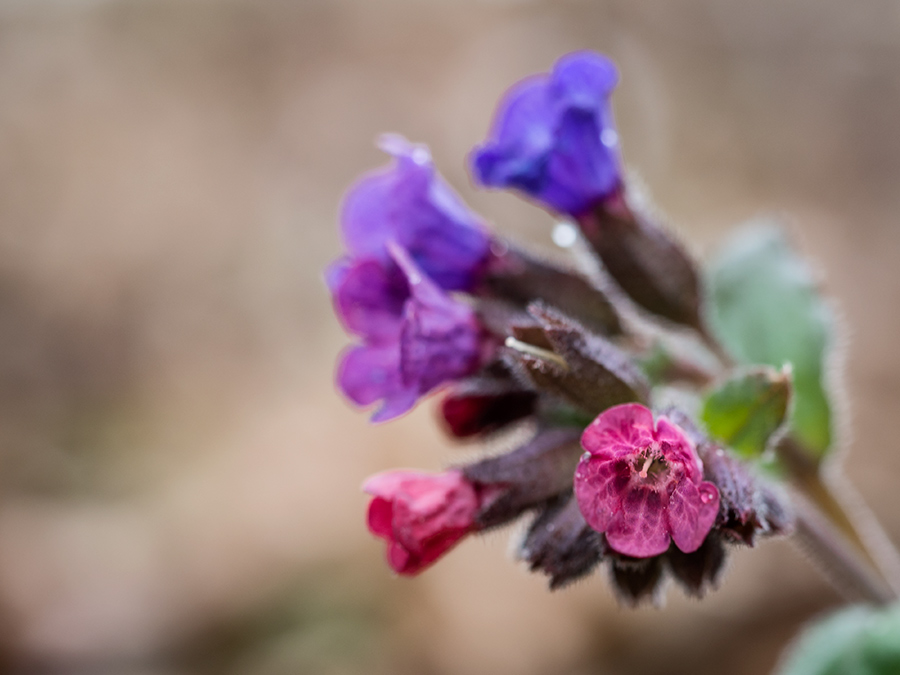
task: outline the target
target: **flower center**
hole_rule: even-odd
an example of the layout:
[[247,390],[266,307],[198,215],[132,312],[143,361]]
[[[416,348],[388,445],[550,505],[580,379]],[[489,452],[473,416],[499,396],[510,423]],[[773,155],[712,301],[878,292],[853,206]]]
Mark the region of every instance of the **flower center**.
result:
[[633,466],[639,477],[643,480],[653,480],[667,473],[668,463],[662,455],[658,448],[654,446],[647,446],[635,459]]
[[639,473],[642,478],[646,478],[648,470],[651,465],[653,461],[653,457],[647,456],[643,465]]

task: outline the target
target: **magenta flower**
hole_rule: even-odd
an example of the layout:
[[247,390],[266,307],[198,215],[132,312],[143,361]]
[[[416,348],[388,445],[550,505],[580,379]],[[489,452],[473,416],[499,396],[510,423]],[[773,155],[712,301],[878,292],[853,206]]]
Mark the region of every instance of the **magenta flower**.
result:
[[609,547],[622,554],[639,558],[654,556],[666,552],[671,539],[682,552],[689,553],[699,549],[711,528],[719,511],[720,496],[716,486],[702,479],[702,465],[693,445],[682,429],[661,415],[655,426],[652,412],[640,404],[626,404],[607,409],[585,429],[581,442],[585,452],[576,470],[574,488],[580,510],[591,527],[605,534]]
[[352,258],[370,258],[387,265],[391,262],[387,244],[392,241],[407,250],[414,261],[438,286],[446,290],[470,290],[477,285],[488,259],[491,239],[481,221],[466,206],[435,170],[428,149],[422,145],[413,145],[400,136],[388,135],[381,138],[380,147],[395,157],[393,165],[366,174],[349,190],[345,198],[341,215],[342,234],[348,252]]
[[563,57],[556,63],[552,72],[527,78],[512,87],[501,102],[488,140],[472,154],[471,164],[476,180],[484,186],[514,188],[557,212],[578,216],[595,204],[615,193],[621,183],[618,141],[609,98],[618,80],[617,68],[607,57],[591,52],[576,52]]
[[373,422],[389,420],[409,411],[421,397],[445,383],[474,373],[493,353],[497,343],[485,330],[471,307],[450,297],[425,275],[403,248],[389,242],[386,247],[392,259],[387,264],[374,259],[340,261],[329,269],[326,278],[333,295],[335,309],[348,331],[363,338],[363,343],[346,350],[338,367],[337,379],[339,388],[357,405],[368,406],[380,400],[384,402],[372,417]]
[[475,528],[475,517],[479,507],[479,499],[475,488],[457,469],[435,474],[404,470],[395,470],[376,474],[365,481],[363,490],[373,496],[367,515],[369,531],[388,542],[387,559],[392,570],[402,575],[415,575],[427,568]]

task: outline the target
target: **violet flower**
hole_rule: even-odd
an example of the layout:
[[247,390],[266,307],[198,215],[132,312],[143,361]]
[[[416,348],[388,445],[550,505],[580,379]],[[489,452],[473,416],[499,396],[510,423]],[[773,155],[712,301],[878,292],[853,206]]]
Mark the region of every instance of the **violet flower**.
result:
[[399,135],[385,135],[380,140],[380,147],[395,157],[393,164],[365,175],[348,192],[344,201],[341,216],[342,235],[349,255],[353,258],[371,258],[387,265],[391,262],[387,244],[391,240],[407,250],[414,261],[438,286],[446,290],[469,290],[476,286],[489,257],[491,239],[486,229],[475,214],[471,212],[435,170],[427,147],[410,143]]
[[456,469],[437,474],[403,470],[393,470],[374,475],[364,482],[363,490],[373,496],[367,515],[368,528],[375,535],[388,542],[387,559],[392,570],[402,575],[415,575],[427,568],[475,528],[475,519],[479,506],[479,498],[475,487]]
[[651,411],[640,404],[625,404],[608,409],[594,420],[582,435],[582,446],[586,450],[575,473],[574,488],[579,507],[589,525],[606,536],[609,546],[619,553],[640,559],[664,553],[672,540],[681,551],[689,554],[700,547],[713,525],[719,510],[720,497],[716,485],[702,480],[702,465],[693,445],[683,430],[661,415],[655,425]]
[[597,53],[584,51],[568,54],[557,61],[551,73],[532,76],[521,81],[509,90],[497,111],[489,139],[472,153],[471,164],[476,180],[485,186],[517,189],[556,212],[578,216],[616,192],[621,183],[618,139],[609,98],[618,80],[617,69],[611,60]]
[[382,404],[372,417],[372,421],[383,421],[395,418],[411,409],[419,398],[445,383],[474,373],[491,355],[496,346],[494,339],[486,332],[471,307],[450,297],[426,276],[402,247],[388,242],[389,260],[386,264],[371,258],[338,262],[329,269],[326,278],[332,292],[336,312],[348,331],[363,338],[363,343],[347,350],[341,358],[337,375],[338,386],[356,405],[367,406],[381,400]]

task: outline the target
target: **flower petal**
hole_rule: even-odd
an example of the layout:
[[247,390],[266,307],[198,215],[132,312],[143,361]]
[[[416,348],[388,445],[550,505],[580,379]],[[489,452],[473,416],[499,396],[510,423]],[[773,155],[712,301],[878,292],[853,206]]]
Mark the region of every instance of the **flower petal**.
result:
[[392,261],[382,262],[369,258],[352,260],[340,260],[330,266],[326,272],[326,280],[332,293],[336,313],[349,332],[364,337],[371,343],[382,343],[394,341],[399,336],[404,304],[409,295],[409,289],[404,276]]
[[370,495],[387,499],[392,499],[401,491],[405,483],[431,477],[431,474],[419,471],[398,469],[394,469],[378,473],[368,477],[362,485],[362,491]]
[[344,243],[349,253],[355,257],[370,257],[386,261],[388,257],[383,243],[392,236],[390,215],[391,203],[391,193],[396,182],[396,176],[390,168],[383,168],[363,175],[346,193],[342,206],[340,220]]
[[689,481],[696,483],[702,479],[702,464],[697,454],[693,444],[682,429],[673,423],[665,416],[660,416],[657,421],[655,439],[660,444],[663,454],[668,461],[683,465]]
[[406,275],[411,295],[404,308],[403,325],[400,340],[400,364],[402,379],[406,386],[414,388],[421,396],[442,384],[472,374],[481,365],[483,349],[487,346],[485,332],[471,307],[450,297],[425,276],[401,246],[389,245],[392,255]]
[[642,486],[636,486],[627,491],[622,502],[622,509],[613,520],[606,532],[607,541],[614,550],[625,555],[641,558],[658,555],[666,551],[670,542],[668,527],[663,506],[663,498],[657,490]]
[[449,531],[466,531],[472,526],[474,515],[478,507],[478,498],[474,488],[464,477],[462,473],[456,470],[437,474],[424,474],[418,479],[405,481],[395,500],[394,512],[395,534],[410,550],[414,550],[430,538]]
[[620,456],[629,455],[652,444],[654,440],[654,422],[652,412],[643,405],[632,403],[612,407],[600,414],[585,430],[581,440],[582,445],[588,453],[608,456]]
[[668,526],[677,547],[685,553],[693,552],[700,547],[713,525],[719,510],[720,496],[717,487],[709,482],[701,482],[698,486],[689,480],[682,480],[676,483],[676,487],[669,500],[667,512]]
[[589,525],[598,532],[605,532],[612,522],[614,517],[622,508],[622,498],[630,480],[631,471],[625,461],[587,455],[582,457],[575,472],[574,485],[574,492],[580,511]]
[[375,535],[386,539],[390,539],[393,533],[392,524],[392,514],[393,508],[390,501],[380,497],[376,497],[370,503],[367,514],[367,525],[370,532]]
[[545,156],[552,146],[553,140],[552,126],[546,122],[552,114],[547,93],[549,79],[547,75],[537,75],[525,79],[513,86],[502,99],[490,133],[491,139],[473,152],[470,158],[473,173],[480,184],[493,187],[516,187],[528,193],[539,191],[543,183]]
[[383,421],[399,416],[413,407],[417,398],[416,391],[403,385],[400,374],[400,357],[398,345],[377,346],[359,345],[345,351],[338,366],[337,379],[338,386],[351,401],[361,406],[366,406],[382,399],[386,400],[382,407],[373,417],[373,421]]
[[411,553],[400,544],[396,542],[391,542],[388,547],[387,552],[387,560],[389,565],[396,573],[406,575],[412,575],[420,571],[421,567],[416,564]]
[[378,423],[389,421],[398,417],[406,413],[412,409],[417,402],[419,397],[415,389],[409,388],[404,388],[386,395],[380,408],[374,412],[370,419],[371,422]]
[[366,175],[353,186],[345,198],[341,216],[342,229],[346,246],[352,256],[388,261],[387,243],[394,240],[407,249],[418,264],[441,287],[448,290],[470,290],[478,283],[487,261],[491,239],[480,219],[471,211],[436,171],[426,147],[412,144],[399,136],[389,136],[382,139],[381,147],[394,155],[395,160],[391,165]]
[[546,184],[539,197],[543,201],[553,205],[560,212],[578,215],[590,208],[598,196],[612,193],[619,184],[618,155],[601,142],[602,127],[598,115],[595,111],[573,108],[562,112],[559,119],[553,152],[549,155],[546,167]]
[[592,108],[603,103],[612,92],[617,84],[619,78],[616,66],[609,58],[591,51],[581,51],[568,54],[560,58],[554,66],[551,76],[551,90],[555,97],[566,100],[569,104]]

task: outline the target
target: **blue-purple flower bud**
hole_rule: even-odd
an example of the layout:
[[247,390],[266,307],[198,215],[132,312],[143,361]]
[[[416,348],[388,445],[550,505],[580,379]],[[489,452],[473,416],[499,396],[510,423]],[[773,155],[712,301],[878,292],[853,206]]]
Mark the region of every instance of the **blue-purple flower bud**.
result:
[[485,186],[517,189],[556,212],[579,216],[617,191],[621,183],[618,139],[609,98],[618,80],[617,69],[611,60],[599,54],[585,51],[566,55],[559,60],[551,73],[532,76],[512,86],[500,105],[487,143],[474,151],[471,161],[476,180]]

